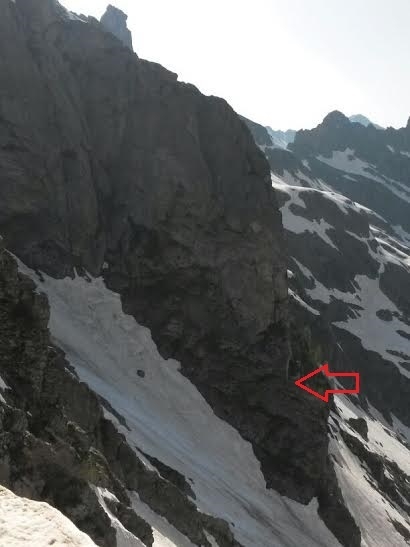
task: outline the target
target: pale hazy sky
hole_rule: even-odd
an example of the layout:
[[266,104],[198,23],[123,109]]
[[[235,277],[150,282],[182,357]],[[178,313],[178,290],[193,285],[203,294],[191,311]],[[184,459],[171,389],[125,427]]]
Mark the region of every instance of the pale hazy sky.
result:
[[[380,125],[405,126],[410,115],[410,32],[410,0],[205,0],[110,0],[129,15],[128,25],[133,34],[134,48],[140,57],[157,62],[179,74],[180,80],[194,83],[202,92],[224,97],[236,111],[254,120],[277,129],[315,127],[329,111],[337,109],[348,115],[362,113]],[[101,17],[108,0],[60,0],[71,11]]]

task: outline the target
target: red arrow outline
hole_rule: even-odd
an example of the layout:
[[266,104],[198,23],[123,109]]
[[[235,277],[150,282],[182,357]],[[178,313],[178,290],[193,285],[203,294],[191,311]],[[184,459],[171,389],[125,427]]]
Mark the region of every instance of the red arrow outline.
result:
[[[329,370],[329,366],[327,362],[324,365],[300,379],[295,381],[295,385],[316,397],[317,398],[324,401],[328,403],[329,401],[329,396],[332,394],[358,394],[360,391],[360,373],[331,373]],[[323,395],[311,389],[304,384],[305,381],[316,375],[322,371],[327,377],[351,377],[355,378],[355,389],[350,390],[342,389],[326,390],[325,394]]]

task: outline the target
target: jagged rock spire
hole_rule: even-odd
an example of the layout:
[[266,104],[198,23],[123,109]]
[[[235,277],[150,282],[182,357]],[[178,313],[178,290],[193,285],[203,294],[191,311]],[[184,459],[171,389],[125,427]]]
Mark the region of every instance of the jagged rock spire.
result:
[[132,35],[130,31],[127,26],[127,22],[128,16],[124,12],[112,5],[108,5],[107,9],[101,19],[101,24],[109,31],[115,36],[127,47],[133,51]]

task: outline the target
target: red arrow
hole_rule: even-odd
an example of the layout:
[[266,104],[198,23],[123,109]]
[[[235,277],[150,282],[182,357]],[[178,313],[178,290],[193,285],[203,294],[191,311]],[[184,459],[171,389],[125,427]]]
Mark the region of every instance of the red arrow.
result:
[[[311,394],[316,397],[326,402],[329,402],[329,396],[332,394],[358,394],[360,391],[360,373],[331,373],[329,370],[329,366],[326,362],[325,364],[316,370],[307,375],[300,379],[295,382],[296,386],[297,386]],[[355,389],[349,390],[345,389],[333,390],[327,390],[324,395],[323,395],[308,387],[304,383],[309,379],[315,376],[320,373],[324,373],[328,377],[350,377],[355,379]]]

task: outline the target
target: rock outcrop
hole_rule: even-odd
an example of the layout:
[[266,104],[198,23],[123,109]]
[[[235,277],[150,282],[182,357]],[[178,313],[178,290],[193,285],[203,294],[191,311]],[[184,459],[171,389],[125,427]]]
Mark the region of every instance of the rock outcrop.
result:
[[111,5],[110,4],[101,19],[101,23],[104,27],[106,29],[119,39],[123,44],[131,50],[133,50],[132,34],[131,33],[127,26],[127,22],[128,16],[124,12],[117,8]]

